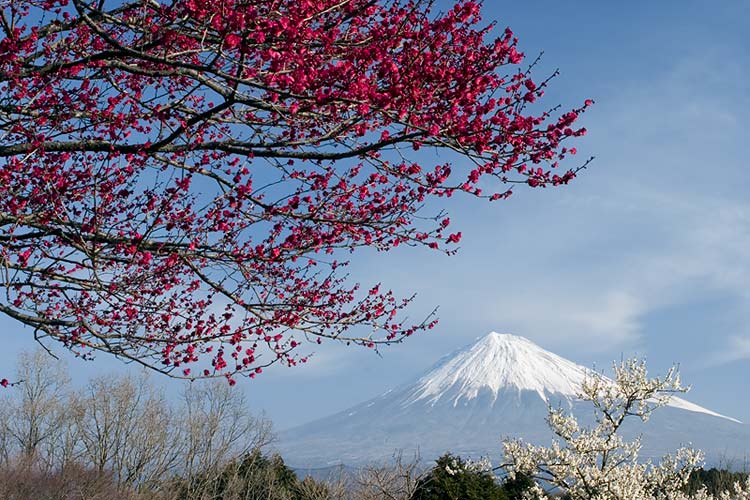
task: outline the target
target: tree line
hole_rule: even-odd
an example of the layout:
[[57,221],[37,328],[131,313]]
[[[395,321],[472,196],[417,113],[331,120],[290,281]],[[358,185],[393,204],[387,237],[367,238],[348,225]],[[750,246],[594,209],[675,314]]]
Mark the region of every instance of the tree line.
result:
[[134,375],[109,374],[93,377],[84,387],[74,387],[64,364],[53,359],[46,351],[20,354],[16,370],[17,383],[0,394],[0,498],[7,500],[271,500],[366,500],[407,499],[422,500],[433,498],[436,491],[457,492],[470,495],[485,494],[487,485],[495,482],[491,475],[473,471],[448,478],[443,470],[445,460],[464,460],[446,456],[428,471],[418,457],[408,460],[397,455],[391,463],[365,467],[351,474],[333,475],[325,481],[297,475],[279,455],[267,452],[275,437],[270,419],[252,412],[243,394],[221,380],[188,384],[177,398],[169,398],[151,382],[148,374]]
[[[255,485],[267,488],[279,478],[271,477],[273,458],[267,458],[259,452],[273,440],[271,421],[263,416],[252,413],[243,395],[221,380],[211,384],[191,384],[174,400],[170,400],[144,375],[99,375],[82,387],[74,390],[64,364],[55,362],[45,351],[21,354],[17,368],[18,384],[4,391],[0,408],[0,497],[8,499],[46,498],[53,499],[156,498],[167,500],[216,498],[211,491],[233,487],[231,472],[238,473],[255,461],[265,477],[254,477]],[[232,498],[253,498],[224,496],[225,500]]]
[[683,448],[655,463],[638,460],[639,441],[627,442],[617,433],[622,422],[630,417],[644,420],[667,401],[672,392],[685,392],[676,369],[662,377],[648,378],[644,362],[629,360],[615,365],[613,382],[593,374],[583,385],[582,397],[594,404],[597,425],[587,428],[560,409],[550,409],[548,423],[557,437],[551,447],[531,445],[518,440],[505,440],[504,463],[494,467],[490,462],[445,454],[427,468],[416,458],[408,461],[398,454],[391,463],[370,466],[323,480],[299,477],[278,454],[267,453],[274,438],[271,420],[253,412],[242,394],[223,381],[207,381],[186,385],[177,398],[168,398],[145,375],[98,375],[82,387],[74,388],[64,365],[41,350],[18,357],[17,382],[0,394],[0,498],[11,500],[276,500],[500,500],[562,498],[572,500],[658,499],[681,500],[749,499],[750,485],[747,474],[715,469],[702,470],[700,451]]

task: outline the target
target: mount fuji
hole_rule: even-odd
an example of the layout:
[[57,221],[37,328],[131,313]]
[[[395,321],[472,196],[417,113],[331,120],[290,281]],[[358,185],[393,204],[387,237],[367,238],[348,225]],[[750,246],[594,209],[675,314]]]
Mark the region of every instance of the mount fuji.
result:
[[[492,332],[466,347],[442,358],[419,379],[335,414],[281,433],[278,447],[287,462],[298,467],[322,467],[335,464],[357,465],[390,459],[397,450],[411,455],[416,452],[424,459],[433,459],[448,451],[466,457],[488,456],[497,459],[501,454],[503,437],[519,437],[535,444],[550,444],[552,437],[545,420],[549,405],[566,407],[584,423],[592,420],[592,406],[577,397],[583,381],[592,371],[546,350],[523,337]],[[704,451],[708,462],[742,460],[750,453],[750,426],[683,399],[672,397],[666,407],[656,410],[646,424],[634,419],[622,430],[626,437],[642,436],[642,457],[657,457],[688,444]]]

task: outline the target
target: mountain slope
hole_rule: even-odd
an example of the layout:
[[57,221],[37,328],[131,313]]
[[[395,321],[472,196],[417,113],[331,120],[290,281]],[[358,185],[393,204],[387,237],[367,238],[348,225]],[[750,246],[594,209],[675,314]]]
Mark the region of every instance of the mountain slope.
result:
[[[341,412],[282,433],[279,449],[290,464],[307,467],[344,463],[351,465],[389,458],[397,449],[410,453],[418,450],[423,458],[431,459],[447,451],[469,456],[486,455],[497,457],[500,453],[502,437],[513,436],[540,443],[548,443],[552,437],[545,423],[548,405],[564,405],[585,420],[591,416],[591,407],[577,398],[581,384],[592,371],[543,349],[523,337],[492,332],[469,346],[441,359],[418,380]],[[646,426],[631,425],[625,432],[633,435],[643,433],[645,455],[661,455],[689,441],[706,452],[744,457],[744,450],[750,450],[750,432],[745,425],[688,401],[673,397],[667,408],[659,409]]]
[[550,394],[575,396],[580,385],[586,375],[586,370],[575,364],[543,349],[522,337],[492,332],[472,345],[456,353],[434,367],[415,384],[415,401],[426,400],[433,403],[455,393],[454,406],[460,402],[476,398],[480,392],[488,390],[496,396],[503,389],[511,388],[534,391],[543,399]]

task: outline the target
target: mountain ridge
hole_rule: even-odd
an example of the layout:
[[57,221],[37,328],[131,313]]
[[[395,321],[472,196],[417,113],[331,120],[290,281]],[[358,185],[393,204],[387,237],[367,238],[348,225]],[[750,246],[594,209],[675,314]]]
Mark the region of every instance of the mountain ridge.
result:
[[[547,445],[552,438],[545,421],[549,405],[564,404],[583,421],[591,418],[591,405],[578,399],[580,384],[585,377],[597,373],[548,351],[520,336],[491,332],[469,345],[441,358],[419,378],[332,415],[282,432],[278,448],[292,465],[307,467],[341,463],[352,465],[389,459],[397,449],[407,453],[419,451],[423,458],[435,458],[447,451],[469,456],[498,456],[501,448],[500,437],[520,437],[530,442]],[[644,433],[645,456],[658,457],[690,441],[705,451],[708,447],[725,457],[732,450],[738,458],[750,450],[750,428],[736,420],[680,398],[672,397],[668,407],[660,409],[643,429],[633,422],[625,431],[631,438]]]
[[[584,367],[542,348],[525,337],[493,331],[478,338],[472,343],[452,353],[449,359],[432,366],[417,382],[420,393],[415,400],[427,399],[435,401],[451,390],[444,387],[459,383],[463,386],[458,397],[454,402],[454,407],[460,398],[473,399],[484,388],[489,388],[496,396],[500,390],[510,388],[534,391],[545,401],[552,395],[578,397],[582,383],[587,377],[597,376],[611,382],[609,378],[591,369]],[[723,415],[673,395],[667,405],[685,410],[703,413],[741,423],[735,418]]]

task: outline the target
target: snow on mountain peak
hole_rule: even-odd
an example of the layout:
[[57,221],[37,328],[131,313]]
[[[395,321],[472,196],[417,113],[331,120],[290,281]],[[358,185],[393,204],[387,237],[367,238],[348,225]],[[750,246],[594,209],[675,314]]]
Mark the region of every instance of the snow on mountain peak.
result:
[[[583,382],[593,371],[547,351],[525,338],[492,332],[471,345],[444,357],[421,377],[354,406],[282,433],[280,451],[299,467],[312,468],[341,463],[356,465],[388,460],[396,449],[406,453],[417,452],[426,459],[436,458],[449,450],[462,456],[484,456],[500,458],[499,436],[513,436],[535,444],[547,443],[553,436],[545,422],[547,403],[565,405],[567,410],[586,423],[592,422],[591,403],[577,399]],[[706,452],[711,461],[745,457],[750,446],[750,429],[716,413],[678,398],[672,398],[667,409],[658,412],[645,428],[635,425],[626,429],[627,439],[643,433],[645,446],[641,451],[642,457],[658,457],[688,441]]]
[[556,394],[572,397],[577,395],[588,370],[574,363],[543,349],[526,338],[514,335],[491,332],[470,346],[459,351],[441,362],[417,382],[413,401],[427,400],[433,403],[447,395],[452,398],[455,406],[461,398],[468,400],[478,397],[481,390],[489,390],[496,398],[501,389],[527,390],[537,392],[541,398],[546,400],[549,395]]
[[[450,399],[455,407],[461,400],[465,402],[479,397],[480,393],[489,391],[495,401],[501,391],[534,391],[546,402],[553,394],[569,399],[576,398],[581,392],[581,386],[586,377],[594,372],[544,349],[524,337],[492,332],[478,339],[475,343],[444,358],[426,374],[417,381],[410,392],[409,403],[424,401],[433,405],[442,399]],[[738,420],[717,413],[672,395],[667,406],[711,415],[738,422]]]

